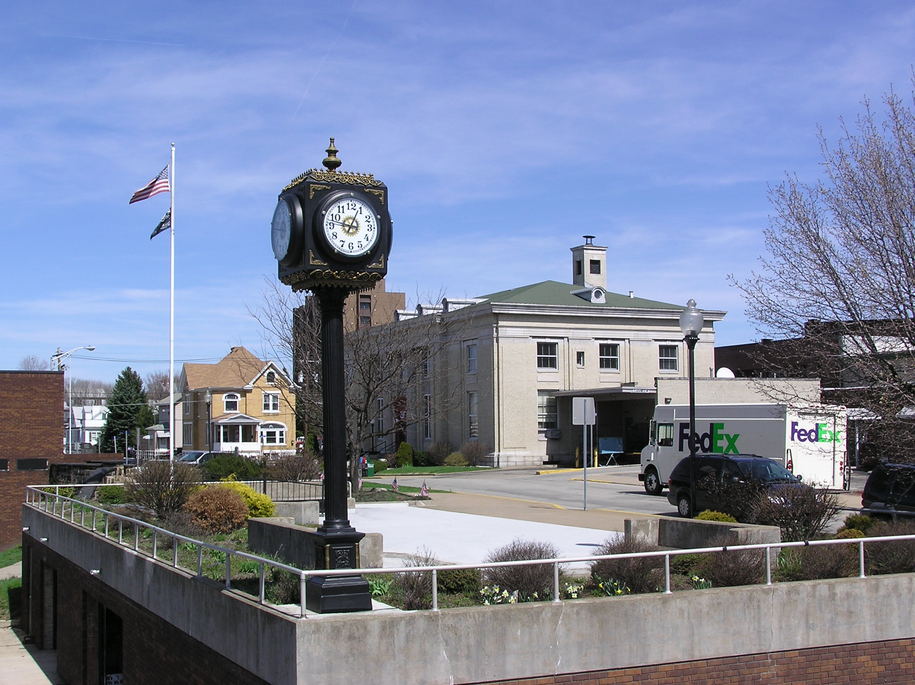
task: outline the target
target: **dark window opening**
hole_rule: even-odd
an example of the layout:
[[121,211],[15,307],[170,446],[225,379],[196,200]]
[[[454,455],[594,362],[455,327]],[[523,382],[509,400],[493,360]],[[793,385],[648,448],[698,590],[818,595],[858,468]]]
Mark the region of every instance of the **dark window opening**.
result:
[[600,260],[590,260],[589,267],[591,274],[601,274],[601,267]]
[[39,458],[28,458],[24,459],[16,459],[17,470],[21,471],[36,470],[44,470],[48,469],[48,460]]
[[580,260],[576,260],[575,263],[575,274],[578,275],[582,275],[582,261]]
[[123,676],[123,623],[121,617],[103,606],[99,604],[99,619],[101,624],[99,628],[99,663],[102,676],[102,682],[109,682],[117,680],[108,676]]

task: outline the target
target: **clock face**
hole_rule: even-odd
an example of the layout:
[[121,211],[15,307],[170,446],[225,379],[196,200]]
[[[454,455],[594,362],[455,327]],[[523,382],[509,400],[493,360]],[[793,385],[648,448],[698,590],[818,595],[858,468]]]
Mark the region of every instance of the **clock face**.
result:
[[287,256],[290,250],[292,239],[292,211],[288,203],[285,199],[280,199],[276,207],[271,224],[272,246],[275,258],[280,261],[284,260]]
[[337,254],[347,257],[360,257],[369,253],[379,241],[379,224],[378,217],[370,204],[353,193],[346,193],[332,199],[321,211],[320,222],[320,229],[326,242]]

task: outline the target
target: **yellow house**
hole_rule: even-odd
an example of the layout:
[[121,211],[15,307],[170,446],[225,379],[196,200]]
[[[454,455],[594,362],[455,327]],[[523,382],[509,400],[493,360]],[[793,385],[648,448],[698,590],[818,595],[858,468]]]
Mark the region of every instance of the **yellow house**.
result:
[[249,454],[294,452],[295,435],[295,399],[289,379],[274,363],[262,361],[245,348],[231,347],[230,353],[216,364],[184,363],[179,384],[182,395],[182,433],[184,450],[191,449]]

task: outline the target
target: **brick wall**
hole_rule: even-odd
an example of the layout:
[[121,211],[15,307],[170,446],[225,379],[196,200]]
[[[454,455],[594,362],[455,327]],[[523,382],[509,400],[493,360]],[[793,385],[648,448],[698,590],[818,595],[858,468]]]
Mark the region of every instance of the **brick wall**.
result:
[[611,685],[645,682],[655,685],[705,684],[726,685],[751,682],[784,685],[865,685],[869,684],[900,685],[915,682],[915,639],[901,639],[877,642],[855,643],[825,647],[657,665],[524,679],[495,681],[503,685],[556,685],[565,683]]
[[[23,535],[23,596],[31,596],[28,614],[23,615],[24,627],[42,649],[57,648],[58,674],[67,683],[101,682],[99,652],[105,611],[113,612],[121,621],[122,647],[120,651],[125,682],[135,685],[160,685],[164,682],[178,682],[190,685],[221,683],[236,685],[266,685],[264,681],[113,590],[27,535]],[[53,606],[56,631],[47,625],[50,614],[41,608]],[[250,630],[255,626],[237,626],[229,629]]]
[[0,459],[5,459],[8,470],[0,470],[0,550],[18,544],[21,532],[20,506],[24,498],[24,485],[48,483],[48,469],[22,471],[17,469],[18,459],[46,459],[50,462],[61,461],[65,458],[62,452],[64,433],[64,385],[62,372],[34,371],[0,371]]

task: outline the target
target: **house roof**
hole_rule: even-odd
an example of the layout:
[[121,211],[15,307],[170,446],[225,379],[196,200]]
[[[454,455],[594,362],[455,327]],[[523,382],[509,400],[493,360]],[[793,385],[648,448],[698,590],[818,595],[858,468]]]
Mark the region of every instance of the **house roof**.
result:
[[593,303],[572,293],[582,290],[584,286],[580,286],[548,280],[482,296],[480,299],[487,300],[491,303],[502,303],[565,306],[579,306],[604,309],[632,308],[641,309],[676,310],[684,309],[684,306],[667,303],[605,291],[605,303]]
[[200,388],[242,388],[251,383],[269,363],[265,362],[254,355],[243,346],[232,347],[230,353],[216,364],[184,363],[184,372],[188,390],[192,390]]

